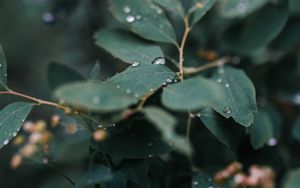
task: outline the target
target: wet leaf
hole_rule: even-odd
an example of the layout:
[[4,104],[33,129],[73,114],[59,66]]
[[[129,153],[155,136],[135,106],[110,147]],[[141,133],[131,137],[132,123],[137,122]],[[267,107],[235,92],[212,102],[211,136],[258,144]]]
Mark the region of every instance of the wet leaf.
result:
[[159,5],[175,14],[181,16],[179,17],[184,18],[185,14],[185,12],[180,1],[178,0],[154,0],[152,1]]
[[26,118],[31,111],[34,105],[35,104],[24,102],[16,102],[10,104],[3,108],[0,112],[0,148],[9,143],[9,142],[13,137],[17,135],[17,134],[24,122]]
[[6,59],[2,48],[0,44],[0,90],[3,91],[8,90],[7,87],[7,68]]
[[219,87],[223,90],[220,92],[224,93],[224,99],[213,108],[223,116],[227,118],[231,117],[238,123],[246,127],[250,126],[254,121],[254,117],[253,113],[257,112],[256,99],[255,89],[251,81],[244,72],[244,71],[229,67],[225,66],[224,68],[220,67],[214,74],[213,79],[219,83]]
[[92,70],[89,75],[89,80],[96,81],[100,81],[100,76],[101,66],[99,62],[97,62],[94,66]]
[[174,30],[172,26],[166,17],[162,9],[157,6],[150,1],[132,0],[110,0],[110,10],[113,15],[118,21],[122,23],[133,32],[146,39],[156,41],[158,42],[171,43],[177,46],[177,41],[176,36]]
[[216,1],[214,0],[194,0],[194,2],[192,8],[191,7],[190,11],[192,10],[193,12],[191,20],[191,26],[195,25],[208,11],[212,8]]

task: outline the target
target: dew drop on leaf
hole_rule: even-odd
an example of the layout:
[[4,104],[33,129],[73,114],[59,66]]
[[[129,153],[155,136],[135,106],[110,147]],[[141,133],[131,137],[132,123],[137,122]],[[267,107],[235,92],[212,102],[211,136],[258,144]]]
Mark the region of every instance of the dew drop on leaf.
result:
[[223,111],[223,112],[227,114],[231,114],[232,113],[231,109],[227,106],[226,106]]
[[6,140],[4,140],[3,144],[6,145],[10,142],[9,141],[7,138]]
[[159,65],[159,64],[164,65],[165,63],[165,59],[161,57],[159,57],[155,59],[152,63],[152,64]]
[[129,94],[131,93],[131,90],[130,89],[126,89],[126,93]]
[[56,20],[55,15],[51,12],[47,12],[49,11],[45,12],[42,14],[42,19],[45,24],[53,24]]
[[133,23],[135,21],[135,17],[131,15],[129,15],[126,17],[126,21],[129,23]]
[[140,65],[140,62],[134,61],[136,62],[133,62],[131,66],[134,67],[136,67]]
[[194,181],[193,184],[194,185],[198,185],[200,183],[198,181]]
[[2,64],[0,64],[0,69],[2,66]]
[[229,88],[230,85],[227,83],[225,85],[226,88]]
[[276,138],[272,138],[269,140],[268,141],[267,145],[270,146],[276,146],[278,141],[277,140]]
[[166,79],[167,84],[168,83],[172,83],[172,79],[168,79],[170,78]]
[[220,78],[219,77],[216,81],[219,83],[222,83],[222,79]]
[[125,14],[126,12],[127,14],[131,12],[131,8],[128,6],[124,6],[123,10]]

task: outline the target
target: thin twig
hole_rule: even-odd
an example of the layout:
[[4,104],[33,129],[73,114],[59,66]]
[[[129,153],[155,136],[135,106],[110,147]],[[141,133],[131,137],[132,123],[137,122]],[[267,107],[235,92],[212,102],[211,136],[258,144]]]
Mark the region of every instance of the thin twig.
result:
[[191,113],[189,110],[188,115],[187,123],[186,132],[186,139],[189,144],[190,142],[190,138],[191,124],[192,116],[191,118]]
[[205,70],[219,66],[221,66],[229,62],[230,62],[230,58],[229,57],[226,57],[219,59],[215,61],[209,63],[199,67],[189,67],[184,68],[184,74],[187,75],[195,74],[201,72]]
[[63,110],[67,108],[63,106],[53,102],[47,101],[33,97],[17,92],[10,90],[8,91],[1,91],[0,94],[5,95],[13,95],[21,97],[32,101],[37,103],[39,105],[46,105],[55,107]]
[[185,44],[189,33],[191,29],[189,25],[189,15],[186,15],[184,19],[184,32],[180,46],[178,50],[179,50],[179,76],[180,80],[183,80],[184,78],[184,66],[183,68],[184,56],[183,58]]

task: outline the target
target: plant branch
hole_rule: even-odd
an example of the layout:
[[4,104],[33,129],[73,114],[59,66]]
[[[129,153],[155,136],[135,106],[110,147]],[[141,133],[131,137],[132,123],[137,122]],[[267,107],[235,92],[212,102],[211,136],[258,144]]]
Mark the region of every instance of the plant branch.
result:
[[26,95],[15,91],[10,90],[8,91],[0,91],[0,95],[12,95],[24,98],[37,103],[39,105],[46,105],[55,107],[59,109],[65,110],[67,108],[63,106],[56,103],[40,99]]
[[230,62],[231,59],[229,57],[226,57],[219,59],[215,61],[209,63],[201,66],[199,67],[190,67],[184,68],[184,74],[189,75],[195,74],[203,71],[214,67],[221,66],[229,62]]
[[180,80],[183,80],[184,78],[184,66],[183,68],[184,56],[183,58],[184,49],[188,35],[191,29],[189,25],[189,15],[186,15],[184,19],[184,32],[180,46],[178,50],[179,50],[179,76]]

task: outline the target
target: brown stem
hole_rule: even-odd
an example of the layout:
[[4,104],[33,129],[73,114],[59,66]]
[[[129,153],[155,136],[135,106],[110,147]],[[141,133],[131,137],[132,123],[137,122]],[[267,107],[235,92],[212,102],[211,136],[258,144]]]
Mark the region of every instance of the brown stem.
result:
[[51,106],[61,109],[65,110],[63,109],[67,108],[63,106],[53,102],[43,100],[33,97],[17,92],[10,90],[8,91],[0,91],[0,96],[1,94],[4,95],[13,95],[17,96],[30,100],[39,104],[40,105],[46,105]]
[[183,80],[184,78],[184,69],[183,65],[184,59],[183,55],[184,51],[185,44],[189,33],[191,29],[189,25],[189,15],[187,15],[186,17],[185,15],[184,21],[184,25],[185,27],[184,32],[180,46],[178,50],[179,50],[179,76],[180,80]]
[[189,75],[198,73],[203,71],[214,67],[223,65],[229,62],[230,62],[230,58],[229,57],[226,57],[222,58],[212,62],[199,67],[194,67],[184,68],[184,74]]

